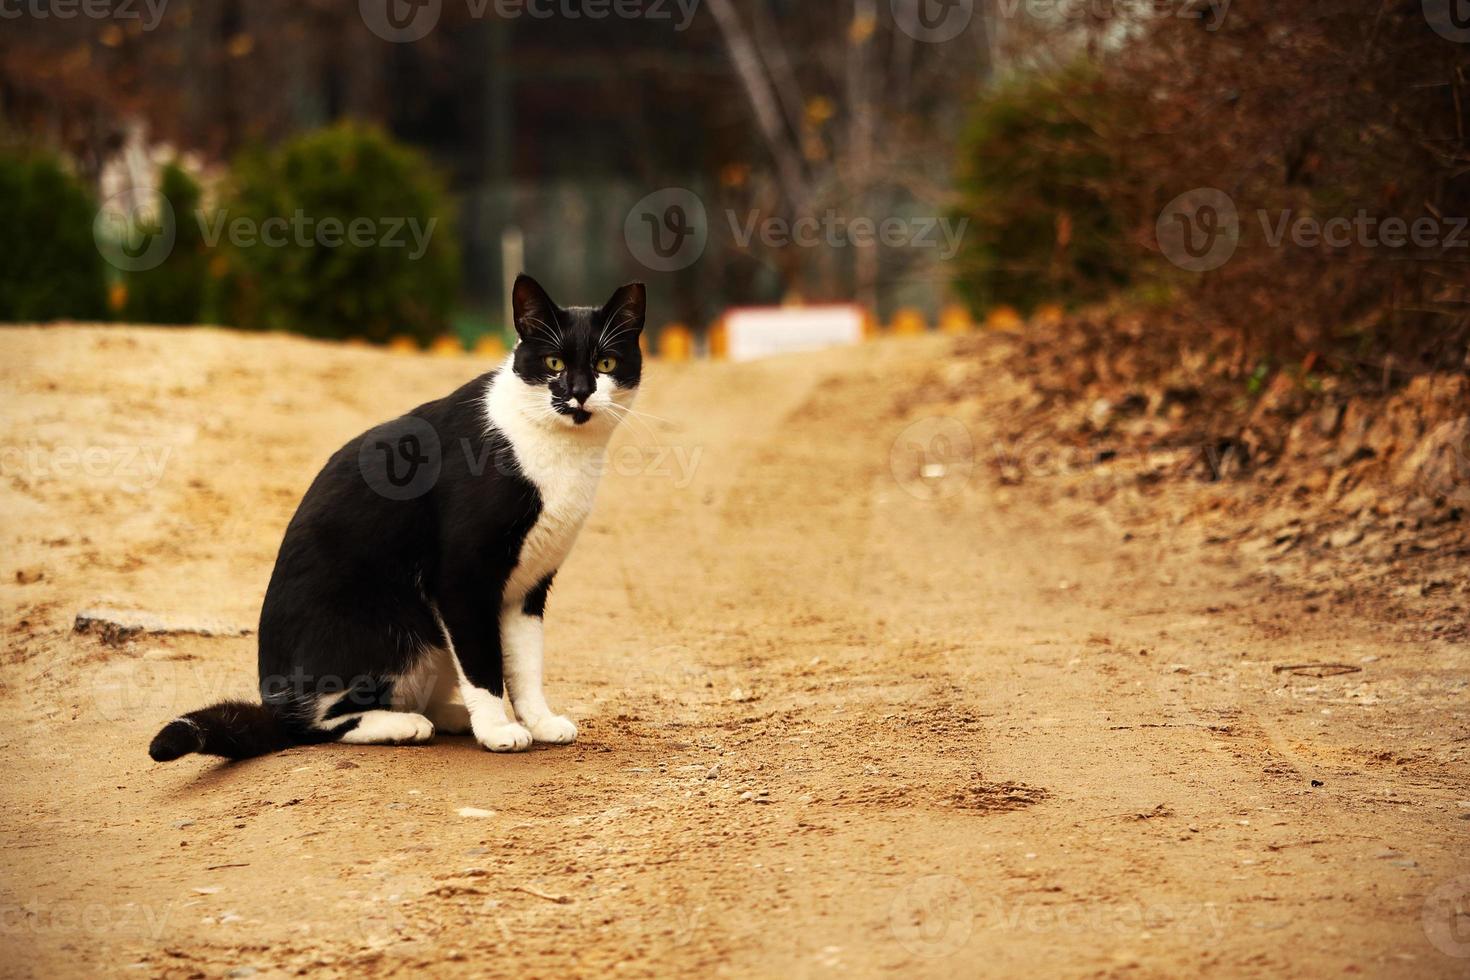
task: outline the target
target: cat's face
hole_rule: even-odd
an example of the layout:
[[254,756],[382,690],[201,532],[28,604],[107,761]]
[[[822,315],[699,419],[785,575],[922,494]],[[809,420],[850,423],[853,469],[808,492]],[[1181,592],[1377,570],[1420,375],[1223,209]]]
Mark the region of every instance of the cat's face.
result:
[[[530,401],[538,421],[570,428],[611,428],[629,409],[641,379],[642,359],[639,342],[645,319],[646,297],[644,285],[635,282],[619,289],[604,307],[559,308],[534,279],[521,275],[512,290],[515,325],[520,341],[514,355],[513,372],[530,390]],[[544,414],[537,398],[544,393]]]

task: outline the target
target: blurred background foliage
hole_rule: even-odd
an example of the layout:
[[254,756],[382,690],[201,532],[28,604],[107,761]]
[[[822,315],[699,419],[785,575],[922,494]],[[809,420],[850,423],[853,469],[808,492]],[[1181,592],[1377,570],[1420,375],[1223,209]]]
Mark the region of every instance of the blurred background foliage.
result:
[[[446,331],[458,292],[459,258],[444,192],[428,160],[371,127],[347,122],[291,139],[275,149],[247,151],[236,163],[214,227],[225,233],[227,224],[245,218],[253,230],[277,220],[273,234],[286,245],[261,247],[246,240],[232,242],[228,250],[228,279],[222,313],[228,321],[258,329],[281,329],[324,338],[355,336],[383,344],[397,334],[428,342]],[[391,222],[355,239],[350,226],[365,216],[392,218]]]
[[976,311],[1004,303],[1028,314],[1049,303],[1073,305],[1102,300],[1131,280],[1140,257],[1124,245],[1125,216],[1113,206],[1109,191],[1126,172],[1122,119],[1108,118],[1122,110],[1094,71],[1082,63],[1058,72],[1017,75],[1002,83],[976,105],[959,146],[958,216],[969,221],[970,231],[955,266],[955,288]]
[[[203,232],[196,218],[203,206],[200,186],[177,164],[169,163],[160,170],[159,194],[170,203],[175,241],[171,251],[157,268],[132,273],[124,281],[122,319],[129,322],[179,325],[199,323],[206,318],[206,299],[210,290],[209,256],[206,251]],[[149,237],[166,233],[160,223],[155,221],[141,231]]]
[[93,239],[93,222],[98,207],[89,186],[69,173],[60,161],[46,153],[0,153],[0,225],[8,238],[0,264],[0,319],[20,321],[62,319],[102,319],[106,311],[103,259]]
[[[0,167],[9,217],[31,245],[0,260],[0,319],[102,317],[107,271],[90,245],[92,202],[110,164],[135,152],[141,130],[151,156],[188,164],[161,177],[187,210],[248,216],[386,214],[441,220],[423,261],[408,264],[386,250],[203,247],[184,220],[178,249],[161,269],[111,280],[115,316],[171,323],[201,317],[243,326],[370,339],[503,330],[501,240],[509,228],[524,232],[526,267],[543,271],[560,296],[598,296],[616,281],[648,277],[655,307],[700,331],[735,303],[858,301],[884,320],[901,307],[933,313],[958,299],[981,317],[996,307],[1078,306],[1112,298],[1168,303],[1233,338],[1244,378],[1264,360],[1390,375],[1464,365],[1470,336],[1466,247],[1392,248],[1357,237],[1343,247],[1274,245],[1265,232],[1285,217],[1455,220],[1470,215],[1470,47],[1431,30],[1421,0],[1240,0],[1227,4],[1034,4],[980,0],[968,29],[947,44],[917,43],[879,0],[705,0],[682,31],[673,20],[473,17],[467,5],[445,4],[439,28],[417,44],[389,44],[365,29],[354,4],[173,0],[161,21],[18,19],[0,37],[0,135],[13,150]],[[970,221],[958,256],[910,247],[804,249],[738,242],[730,229],[751,214],[788,220],[831,212],[853,216],[942,215]],[[674,274],[650,275],[627,250],[622,223],[632,202],[667,185],[695,189],[710,211],[710,246],[703,260]],[[1207,274],[1183,273],[1162,256],[1154,228],[1163,207],[1181,193],[1205,186],[1227,193],[1240,209],[1241,246],[1228,264]],[[66,162],[36,163],[36,145]]]

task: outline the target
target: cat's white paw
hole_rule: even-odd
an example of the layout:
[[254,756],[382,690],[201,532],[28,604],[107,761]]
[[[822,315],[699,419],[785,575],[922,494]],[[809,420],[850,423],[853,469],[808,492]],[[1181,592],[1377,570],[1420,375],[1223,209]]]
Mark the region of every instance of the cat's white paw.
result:
[[339,739],[344,744],[418,744],[427,742],[433,737],[434,727],[427,717],[417,714],[384,710],[374,710],[362,714],[353,728]]
[[563,716],[550,716],[531,725],[530,731],[535,742],[550,744],[571,744],[577,739],[578,729],[575,723]]
[[488,751],[500,753],[519,752],[528,750],[533,742],[532,733],[524,726],[517,723],[508,723],[489,728],[483,731],[476,730],[475,735],[478,742]]

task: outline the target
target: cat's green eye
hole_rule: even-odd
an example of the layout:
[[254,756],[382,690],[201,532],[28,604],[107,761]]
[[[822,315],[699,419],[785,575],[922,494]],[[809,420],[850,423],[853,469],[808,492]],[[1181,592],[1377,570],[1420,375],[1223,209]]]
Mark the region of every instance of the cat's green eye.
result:
[[608,374],[616,370],[618,362],[615,358],[609,357],[605,357],[597,360],[596,368],[599,373]]
[[555,356],[547,356],[544,361],[547,368],[556,373],[560,373],[565,369],[566,365],[563,359]]

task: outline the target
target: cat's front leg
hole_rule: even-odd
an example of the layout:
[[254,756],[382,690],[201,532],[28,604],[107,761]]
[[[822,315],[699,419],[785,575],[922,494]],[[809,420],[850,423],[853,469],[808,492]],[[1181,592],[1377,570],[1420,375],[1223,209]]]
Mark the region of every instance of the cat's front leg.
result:
[[486,749],[493,752],[519,752],[529,749],[533,741],[531,730],[508,717],[503,699],[502,650],[500,626],[493,612],[488,616],[466,595],[452,594],[443,597],[438,610],[446,633],[458,676],[461,695],[469,715],[470,727],[477,741]]
[[461,689],[469,712],[471,729],[478,743],[488,751],[502,753],[527,751],[533,742],[533,734],[526,726],[511,719],[506,711],[502,697],[482,688],[477,688],[472,685],[462,685]]
[[544,671],[544,609],[545,595],[550,583],[549,577],[525,603],[506,606],[501,610],[501,631],[505,670],[505,681],[517,718],[528,728],[535,742],[554,744],[570,744],[576,740],[578,728],[570,719],[553,713],[546,702],[543,689]]

